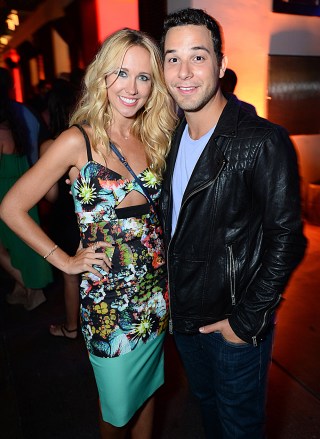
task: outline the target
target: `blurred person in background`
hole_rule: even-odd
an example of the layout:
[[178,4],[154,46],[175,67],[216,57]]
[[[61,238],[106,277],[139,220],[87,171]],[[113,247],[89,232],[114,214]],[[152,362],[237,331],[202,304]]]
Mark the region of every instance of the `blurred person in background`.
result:
[[[78,248],[80,240],[80,235],[76,217],[74,210],[74,204],[68,188],[65,182],[69,175],[66,173],[50,190],[45,197],[52,204],[47,217],[47,224],[50,236],[65,252],[73,256],[76,252]],[[48,121],[51,137],[40,146],[40,155],[43,155],[50,147],[54,141],[68,126],[70,116],[74,108],[76,102],[78,91],[69,80],[59,78],[54,81],[48,95]],[[64,337],[70,339],[76,339],[78,335],[79,301],[79,275],[62,272],[63,277],[65,308],[65,323],[59,324],[51,325],[49,329],[51,335]]]
[[[234,94],[238,79],[236,74],[233,69],[227,68],[225,69],[224,75],[220,80],[220,85],[222,93],[227,96],[230,95]],[[254,115],[258,115],[257,114],[255,107],[251,104],[244,101],[239,101],[239,102],[244,110],[245,110]]]
[[[0,68],[0,202],[9,190],[15,183],[29,168],[33,161],[34,154],[32,154],[34,147],[32,143],[36,136],[31,127],[27,125],[26,120],[22,115],[27,114],[27,109],[21,104],[16,102],[10,98],[13,83],[10,73],[6,68]],[[51,266],[27,245],[0,220],[0,266],[15,280],[14,288],[6,297],[8,303],[23,305],[29,312],[47,300],[42,290],[53,280]],[[29,213],[35,222],[39,225],[39,219],[37,206],[33,206]]]
[[34,88],[34,93],[31,98],[27,99],[26,104],[31,111],[48,127],[49,122],[48,117],[49,119],[48,112],[48,96],[52,85],[48,80],[41,79],[38,83]]

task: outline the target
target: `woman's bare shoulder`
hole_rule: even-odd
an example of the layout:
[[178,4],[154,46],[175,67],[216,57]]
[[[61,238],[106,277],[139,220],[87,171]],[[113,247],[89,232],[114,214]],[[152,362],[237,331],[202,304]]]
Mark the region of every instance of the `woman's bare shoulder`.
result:
[[70,145],[79,146],[84,145],[86,142],[86,134],[90,143],[90,138],[92,134],[92,129],[86,125],[82,125],[80,129],[78,126],[73,125],[60,134],[59,138],[63,139],[66,142],[70,143]]

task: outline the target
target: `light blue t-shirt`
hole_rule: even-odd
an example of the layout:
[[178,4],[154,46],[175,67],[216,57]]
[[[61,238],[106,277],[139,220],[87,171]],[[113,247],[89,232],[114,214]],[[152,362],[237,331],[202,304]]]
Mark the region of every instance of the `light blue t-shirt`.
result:
[[172,231],[171,235],[173,235],[175,230],[183,196],[188,183],[195,166],[207,143],[214,131],[215,127],[214,127],[203,136],[200,139],[194,140],[189,136],[188,125],[186,125],[181,139],[178,153],[175,165],[172,182],[173,205],[172,216]]

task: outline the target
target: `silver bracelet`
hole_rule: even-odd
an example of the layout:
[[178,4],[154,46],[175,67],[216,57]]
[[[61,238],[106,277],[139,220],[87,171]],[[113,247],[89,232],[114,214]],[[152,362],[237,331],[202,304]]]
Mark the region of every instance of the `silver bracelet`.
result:
[[55,245],[47,254],[42,257],[45,259],[47,259],[58,247],[58,245]]

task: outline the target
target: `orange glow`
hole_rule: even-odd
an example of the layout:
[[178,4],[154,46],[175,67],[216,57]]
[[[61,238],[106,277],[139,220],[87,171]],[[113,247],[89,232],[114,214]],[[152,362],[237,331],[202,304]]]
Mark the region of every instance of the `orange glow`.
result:
[[30,79],[31,85],[34,87],[39,83],[38,67],[36,58],[33,58],[29,60]]
[[18,68],[14,68],[13,71],[13,76],[15,91],[15,99],[19,102],[23,102],[22,92],[21,83],[21,79],[20,72]]
[[39,80],[45,80],[45,76],[44,63],[43,57],[40,53],[37,58],[38,64],[38,70]]
[[96,0],[97,26],[97,30],[98,38],[100,43],[109,35],[113,32],[122,28],[127,27],[135,29],[139,29],[139,21],[138,0]]
[[[18,66],[12,69],[12,73],[14,85],[14,95],[15,93],[14,99],[18,101],[19,102],[23,102],[22,92],[21,79],[19,68]],[[13,49],[11,49],[8,53],[8,55],[14,63],[18,63],[19,61],[19,56],[17,52]]]
[[13,62],[18,63],[20,58],[17,52],[13,49],[11,50],[9,55]]

